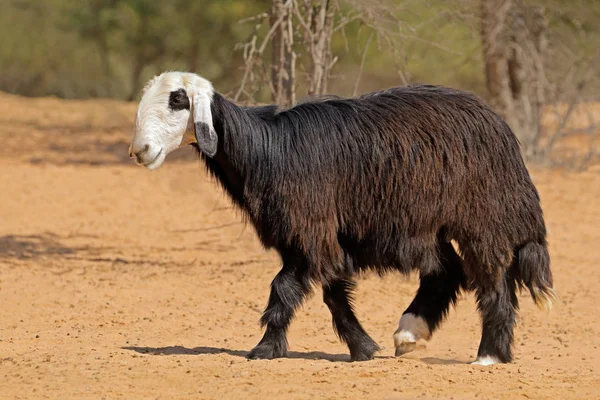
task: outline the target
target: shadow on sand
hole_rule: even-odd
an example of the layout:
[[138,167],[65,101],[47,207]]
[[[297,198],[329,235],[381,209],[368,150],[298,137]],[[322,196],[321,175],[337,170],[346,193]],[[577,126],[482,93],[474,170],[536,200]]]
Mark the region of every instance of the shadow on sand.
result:
[[[189,348],[183,346],[149,347],[128,346],[121,349],[133,351],[143,354],[156,355],[195,355],[226,354],[231,356],[245,358],[249,352],[248,351],[204,346]],[[317,360],[324,360],[334,362],[350,362],[350,357],[346,354],[331,354],[317,351],[311,352],[305,352],[289,351],[286,358],[294,359]],[[432,357],[412,359],[428,364],[448,365],[461,364],[465,364],[465,362],[452,359],[444,359]],[[375,356],[375,360],[390,359],[396,358],[391,356]]]
[[[188,348],[183,346],[151,347],[142,347],[128,346],[121,349],[134,351],[142,354],[161,355],[191,355],[214,354],[227,354],[231,356],[246,358],[248,351],[203,346],[192,348]],[[287,357],[293,359],[320,360],[325,360],[334,362],[349,361],[350,359],[349,355],[343,354],[330,354],[322,352],[305,352],[289,351]]]
[[45,256],[65,256],[74,254],[80,250],[79,248],[66,246],[62,244],[57,236],[49,233],[45,233],[37,235],[12,235],[0,236],[0,258],[30,259]]
[[420,358],[421,361],[427,364],[444,365],[446,365],[469,364],[465,362],[453,359],[444,359],[433,357],[423,357],[425,358]]

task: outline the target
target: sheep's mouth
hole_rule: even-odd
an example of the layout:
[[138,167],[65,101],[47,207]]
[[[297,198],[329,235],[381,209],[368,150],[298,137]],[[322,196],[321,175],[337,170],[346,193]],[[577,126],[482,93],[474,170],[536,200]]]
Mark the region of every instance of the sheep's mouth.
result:
[[153,159],[147,162],[144,162],[139,165],[141,165],[145,167],[151,167],[153,163],[154,163],[159,159],[163,152],[163,151],[162,147],[161,149],[156,155]]

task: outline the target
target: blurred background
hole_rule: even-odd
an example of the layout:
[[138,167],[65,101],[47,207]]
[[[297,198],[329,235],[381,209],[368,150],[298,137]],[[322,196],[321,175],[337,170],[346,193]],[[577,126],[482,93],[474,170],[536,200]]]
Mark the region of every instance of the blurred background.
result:
[[165,70],[195,71],[213,82],[218,91],[239,102],[250,103],[276,102],[286,107],[307,96],[325,93],[353,95],[393,86],[418,82],[447,85],[472,91],[488,100],[508,121],[522,141],[525,155],[529,161],[546,162],[572,137],[583,152],[573,156],[571,149],[561,157],[562,163],[585,167],[595,158],[595,139],[600,112],[594,105],[600,94],[600,0],[217,0],[1,0],[0,11],[0,91],[27,96],[53,96],[76,99],[109,98],[133,101],[139,98],[142,86],[150,77]]

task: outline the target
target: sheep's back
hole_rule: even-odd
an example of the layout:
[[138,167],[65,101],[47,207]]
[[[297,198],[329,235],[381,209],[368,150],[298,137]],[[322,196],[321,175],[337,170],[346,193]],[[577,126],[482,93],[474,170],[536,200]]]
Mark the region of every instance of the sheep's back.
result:
[[[459,231],[495,230],[515,240],[543,232],[543,223],[537,195],[521,157],[517,139],[504,121],[473,94],[435,86],[415,86],[388,90],[352,99],[337,99],[304,103],[277,115],[273,122],[275,147],[278,151],[274,169],[283,175],[274,177],[266,196],[275,210],[280,200],[294,198],[294,224],[335,225],[339,230],[358,237],[378,232],[398,232],[407,237],[430,234],[443,226]],[[527,224],[517,223],[524,219],[532,223]]]

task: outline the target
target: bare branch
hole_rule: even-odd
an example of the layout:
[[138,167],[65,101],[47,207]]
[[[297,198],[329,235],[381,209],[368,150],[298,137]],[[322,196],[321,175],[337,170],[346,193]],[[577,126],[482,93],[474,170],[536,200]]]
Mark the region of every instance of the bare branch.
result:
[[373,38],[375,32],[373,31],[372,30],[367,41],[364,48],[358,73],[353,92],[353,96],[356,96],[358,92],[360,81],[363,71],[366,60],[366,58],[369,48],[371,41]]
[[353,15],[355,16],[347,17],[343,17],[340,21],[333,29],[334,33],[342,29],[343,29],[349,24],[355,21],[362,20],[362,17],[359,15]]
[[301,14],[299,8],[297,1],[294,0],[293,3],[294,9],[294,13],[296,17],[305,31],[305,34],[309,36],[312,41],[314,37],[313,33],[309,25],[304,19]]
[[262,55],[269,41],[273,35],[275,31],[282,22],[286,15],[282,14],[271,27],[270,29],[263,40],[261,47],[259,48],[258,55]]
[[268,13],[264,12],[257,15],[239,20],[238,23],[241,24],[253,21],[259,20],[263,20],[269,17]]

